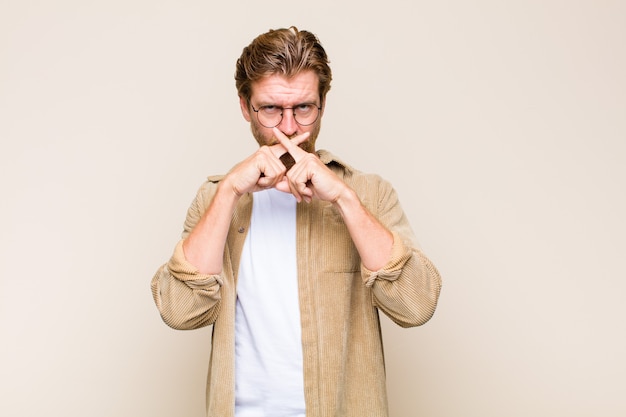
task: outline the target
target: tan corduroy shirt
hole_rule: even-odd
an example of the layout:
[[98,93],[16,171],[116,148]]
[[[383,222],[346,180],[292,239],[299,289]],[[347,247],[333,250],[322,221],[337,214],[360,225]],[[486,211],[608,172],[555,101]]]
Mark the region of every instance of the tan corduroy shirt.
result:
[[[400,326],[407,327],[421,325],[430,319],[435,310],[441,286],[441,279],[436,269],[417,247],[413,233],[391,185],[376,175],[361,173],[324,151],[318,151],[321,160],[358,193],[365,207],[393,233],[394,241],[391,260],[380,271],[369,271],[361,265],[359,256],[340,214],[330,203],[315,200],[297,205],[297,254],[299,301],[301,313],[304,383],[307,417],[386,417],[388,413],[383,351],[378,312],[382,311]],[[234,417],[234,375],[236,282],[241,252],[251,218],[252,195],[243,195],[233,215],[225,248],[223,272],[219,275],[202,275],[186,261],[182,249],[182,240],[178,243],[170,260],[157,271],[151,283],[154,300],[164,321],[175,329],[193,329],[213,324],[212,345],[207,384],[207,416],[212,417]],[[209,205],[221,177],[209,177],[208,181],[203,184],[188,211],[182,239],[188,235]]]

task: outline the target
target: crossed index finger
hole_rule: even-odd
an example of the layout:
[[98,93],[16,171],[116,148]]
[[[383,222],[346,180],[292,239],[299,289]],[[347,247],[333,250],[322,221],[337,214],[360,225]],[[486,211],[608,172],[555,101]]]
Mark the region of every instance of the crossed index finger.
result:
[[[308,153],[297,145],[304,142],[309,136],[309,132],[305,132],[304,134],[297,136],[290,140],[287,136],[282,133],[277,127],[273,127],[273,133],[280,143],[293,158],[297,163]],[[279,156],[283,156],[284,152],[279,155]]]

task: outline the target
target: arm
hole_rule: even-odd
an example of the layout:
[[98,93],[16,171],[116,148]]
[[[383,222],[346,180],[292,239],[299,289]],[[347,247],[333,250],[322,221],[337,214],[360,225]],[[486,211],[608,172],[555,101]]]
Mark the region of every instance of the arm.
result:
[[[372,289],[373,303],[398,324],[405,327],[423,324],[431,318],[435,310],[441,287],[441,280],[438,272],[432,264],[417,248],[410,225],[400,206],[397,196],[390,184],[379,178],[359,184],[347,184],[326,166],[317,156],[292,145],[279,130],[274,129],[274,134],[297,162],[286,175],[285,180],[277,184],[277,188],[292,193],[298,201],[310,201],[313,197],[332,203],[339,211],[360,257],[365,285]],[[360,194],[368,194],[369,208],[363,205]],[[369,191],[373,186],[376,191]]]
[[[182,239],[178,244],[170,261],[159,269],[152,280],[152,289],[153,297],[164,321],[172,327],[179,329],[192,329],[211,324],[216,320],[220,306],[220,288],[223,282],[222,273],[225,246],[231,219],[238,201],[243,194],[275,186],[284,176],[286,169],[279,158],[287,151],[281,144],[270,146],[262,146],[253,154],[237,165],[218,183],[208,183],[200,190],[188,212]],[[294,147],[308,139],[308,132],[292,139]]]
[[222,272],[224,248],[232,216],[240,196],[232,192],[226,179],[219,183],[215,195],[207,209],[182,243],[182,248],[185,259],[197,267],[199,273],[206,274],[218,274]]
[[376,181],[367,181],[367,185],[360,191],[369,193],[371,188],[377,189],[369,209],[363,205],[355,192],[347,192],[347,203],[339,199],[335,204],[340,212],[361,259],[361,271],[364,283],[372,292],[374,305],[400,326],[409,327],[423,324],[431,318],[436,308],[441,286],[440,275],[432,263],[417,247],[412,229],[401,207],[396,193],[389,183],[375,176]]
[[277,188],[293,194],[299,202],[303,200],[310,202],[313,197],[330,202],[338,209],[346,225],[363,264],[368,268],[376,270],[384,266],[390,257],[393,243],[393,238],[391,232],[377,220],[363,204],[355,191],[325,165],[315,154],[309,153],[291,143],[279,129],[274,128],[274,133],[277,139],[292,156],[297,163],[286,173],[285,180],[277,184]]
[[357,195],[351,188],[344,184],[345,186],[334,204],[341,215],[346,225],[352,240],[356,247],[363,265],[367,268],[375,271],[385,266],[390,258],[394,239],[392,233],[386,228],[365,208]]
[[160,267],[152,279],[151,286],[153,298],[164,322],[172,328],[185,330],[199,328],[213,323],[217,317],[220,306],[220,289],[222,282],[222,276],[218,274],[203,274],[192,264],[186,259],[183,249],[183,243],[185,239],[195,227],[216,192],[217,183],[209,180],[200,189],[188,210],[181,239],[177,244],[171,257],[168,262]]
[[[262,146],[252,155],[234,167],[226,176],[220,184],[216,194],[210,205],[184,242],[183,247],[186,258],[202,273],[219,274],[222,270],[223,255],[225,243],[232,216],[239,198],[244,194],[253,192],[273,187],[283,179],[286,169],[279,159],[287,150],[280,144],[269,146]],[[306,133],[292,139],[289,144],[296,147],[307,139],[310,134]]]
[[361,270],[365,285],[372,289],[374,304],[396,323],[404,328],[423,324],[431,318],[436,308],[441,288],[441,278],[436,268],[417,246],[416,240],[411,227],[401,207],[396,192],[388,182],[378,178],[377,186],[371,187],[378,191],[372,201],[370,208],[377,218],[393,233],[393,244],[390,257],[385,265],[377,270],[368,269],[363,263]]

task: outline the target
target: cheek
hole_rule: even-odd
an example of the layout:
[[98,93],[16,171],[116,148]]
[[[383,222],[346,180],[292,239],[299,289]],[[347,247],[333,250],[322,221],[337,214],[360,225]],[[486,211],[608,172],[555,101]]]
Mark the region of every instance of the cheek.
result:
[[319,123],[317,123],[309,129],[306,130],[311,133],[310,134],[309,138],[305,143],[301,145],[303,148],[309,152],[314,152],[315,150],[315,144],[321,127]]
[[267,145],[270,143],[273,136],[272,132],[270,130],[258,125],[259,124],[251,121],[251,130],[253,135],[257,142],[260,146]]

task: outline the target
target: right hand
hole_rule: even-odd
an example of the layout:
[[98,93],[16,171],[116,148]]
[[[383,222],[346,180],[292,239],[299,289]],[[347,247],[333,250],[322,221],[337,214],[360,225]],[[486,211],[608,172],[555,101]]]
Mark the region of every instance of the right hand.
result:
[[[232,168],[223,181],[224,184],[228,184],[231,188],[234,194],[239,197],[246,193],[253,192],[275,187],[278,183],[282,181],[286,172],[286,168],[280,160],[281,156],[289,151],[279,142],[272,145],[266,145],[262,146],[253,154]],[[310,134],[306,132],[291,139],[291,143],[296,146],[306,141]]]

